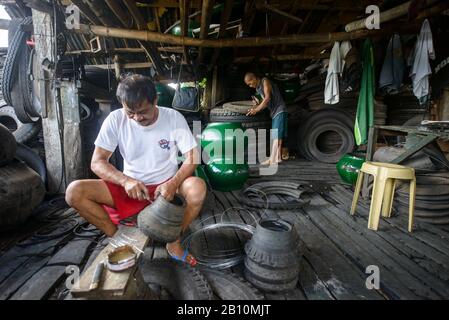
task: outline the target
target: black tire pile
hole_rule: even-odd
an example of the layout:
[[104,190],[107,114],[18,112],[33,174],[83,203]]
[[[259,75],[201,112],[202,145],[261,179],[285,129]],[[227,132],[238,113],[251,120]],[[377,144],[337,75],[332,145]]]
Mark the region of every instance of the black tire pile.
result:
[[384,102],[388,107],[388,125],[402,125],[409,120],[415,117],[423,117],[420,119],[423,119],[427,112],[427,109],[425,105],[421,106],[411,90],[405,90],[400,93],[396,95],[385,96]]
[[353,122],[349,114],[336,108],[329,108],[317,111],[310,114],[302,121],[297,132],[297,144],[298,150],[303,157],[311,161],[315,161],[329,163],[336,163],[345,154],[353,152],[355,145],[353,130]]
[[201,267],[191,267],[188,265],[176,262],[170,259],[153,259],[145,252],[139,263],[139,268],[145,282],[154,293],[162,300],[168,300],[172,299],[181,300],[264,300],[265,296],[250,283],[240,276],[234,273]]
[[[434,148],[426,147],[401,163],[401,165],[414,168],[417,184],[415,203],[415,211],[414,215],[418,220],[435,224],[449,224],[449,173],[446,166],[448,165],[447,161],[442,153]],[[409,205],[409,182],[398,181],[394,199],[395,203],[395,208],[402,214],[408,215]],[[377,149],[372,160],[379,162],[384,162],[388,163],[402,154],[406,148],[394,147],[382,147]]]
[[[449,172],[418,173],[416,175],[417,184],[415,200],[415,208],[414,215],[418,221],[427,222],[433,224],[449,224]],[[408,215],[409,205],[409,183],[404,183],[396,190],[395,201],[396,207],[400,213]]]
[[[43,200],[45,193],[45,188],[43,179],[34,171],[29,168],[26,164],[20,161],[14,160],[18,148],[14,137],[5,126],[0,124],[0,231],[4,231],[12,229],[24,222],[31,215],[33,211]],[[33,159],[27,157],[27,149],[19,148],[20,152],[26,161],[33,162]]]
[[[355,147],[355,143],[353,133],[358,101],[358,92],[341,92],[339,103],[332,105],[324,104],[325,73],[315,77],[302,87],[298,99],[301,105],[307,106],[308,114],[299,116],[300,121],[298,125],[297,138],[297,149],[301,156],[308,160],[329,163],[336,163],[345,154],[353,152]],[[374,119],[375,125],[383,125],[386,123],[387,111],[387,106],[378,98],[376,98],[374,108]]]
[[247,111],[250,106],[250,101],[237,101],[235,102],[227,103],[220,107],[215,108],[210,111],[209,118],[210,122],[228,122],[235,123],[233,122],[241,123],[243,128],[263,129],[267,129],[271,128],[271,119],[267,111],[264,111],[254,116],[246,116]]
[[1,53],[0,62],[1,67],[0,86],[1,95],[0,100],[0,123],[6,126],[12,132],[19,143],[26,143],[33,139],[41,130],[40,115],[37,100],[33,100],[33,84],[28,77],[28,67],[31,58],[36,62],[36,57],[32,55],[30,50],[25,42],[30,36],[30,32],[25,32],[20,29],[20,26],[31,25],[31,16],[24,19],[15,19],[11,22],[9,31],[10,37],[9,39],[10,43],[8,50]]
[[292,290],[296,287],[299,279],[299,264],[300,260],[299,243],[299,238],[297,233],[292,224],[282,219],[261,219],[258,224],[252,239],[245,244],[245,278],[257,288],[265,292],[280,292]]

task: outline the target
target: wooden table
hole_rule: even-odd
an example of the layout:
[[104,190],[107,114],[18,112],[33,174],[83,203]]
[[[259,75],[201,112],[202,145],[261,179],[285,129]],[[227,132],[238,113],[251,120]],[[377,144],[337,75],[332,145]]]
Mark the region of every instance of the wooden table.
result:
[[88,268],[83,273],[70,292],[74,298],[97,299],[150,299],[154,298],[147,285],[144,283],[143,278],[137,268],[137,264],[132,268],[119,272],[112,272],[105,265],[99,287],[94,290],[90,290],[90,286],[94,272],[98,264],[103,261],[106,262],[108,254],[114,249],[113,243],[115,241],[127,239],[127,243],[134,246],[138,259],[141,253],[139,250],[143,251],[150,239],[142,233],[138,228],[123,226],[119,226],[119,229],[110,242],[100,253]]

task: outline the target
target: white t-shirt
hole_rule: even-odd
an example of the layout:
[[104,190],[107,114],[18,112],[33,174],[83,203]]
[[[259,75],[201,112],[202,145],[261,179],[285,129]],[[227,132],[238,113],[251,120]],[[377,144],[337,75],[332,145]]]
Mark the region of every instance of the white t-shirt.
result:
[[124,174],[130,177],[142,181],[145,185],[154,184],[158,184],[165,181],[174,176],[178,169],[178,161],[177,163],[178,150],[183,154],[195,148],[197,144],[184,117],[177,111],[173,109],[162,107],[158,107],[159,113],[156,122],[148,126],[142,126],[128,117],[123,109],[119,109],[110,113],[103,123],[95,143],[95,145],[114,153],[117,145],[124,160]]

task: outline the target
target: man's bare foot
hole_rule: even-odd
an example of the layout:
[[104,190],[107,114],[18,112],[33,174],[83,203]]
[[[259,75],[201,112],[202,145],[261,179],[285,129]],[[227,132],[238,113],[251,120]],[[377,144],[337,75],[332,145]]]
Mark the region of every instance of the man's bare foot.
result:
[[169,255],[176,260],[182,261],[192,266],[194,266],[197,264],[197,260],[189,253],[188,254],[186,249],[185,251],[182,247],[180,240],[176,240],[175,242],[169,243],[166,244],[166,248],[168,252]]

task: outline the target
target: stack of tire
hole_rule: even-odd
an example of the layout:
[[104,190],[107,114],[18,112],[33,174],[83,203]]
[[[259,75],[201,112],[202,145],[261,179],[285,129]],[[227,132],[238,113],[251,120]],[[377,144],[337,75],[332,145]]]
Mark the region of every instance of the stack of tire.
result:
[[299,153],[305,158],[311,161],[315,161],[327,163],[337,163],[342,156],[346,154],[354,151],[355,145],[353,130],[354,122],[352,116],[346,112],[337,108],[330,107],[316,111],[311,113],[306,117],[302,121],[297,132],[297,145]]
[[[418,221],[427,222],[433,224],[449,224],[449,172],[416,173],[417,184],[415,200],[415,208],[414,215]],[[409,207],[409,185],[405,183],[397,188],[395,199],[396,208],[401,213],[407,215]]]
[[31,37],[31,32],[22,30],[22,28],[31,26],[32,22],[31,16],[24,19],[13,19],[10,24],[9,34],[10,36],[10,41],[7,54],[4,60],[0,86],[4,101],[0,101],[0,123],[4,124],[12,131],[18,142],[23,143],[27,142],[37,135],[41,129],[40,118],[41,105],[37,98],[36,90],[37,81],[31,81],[30,78],[31,73],[35,74],[40,67],[36,56],[31,48],[26,44],[26,40]]
[[298,251],[299,243],[299,238],[297,233],[293,226],[287,221],[280,219],[261,219],[258,224],[255,232],[251,240],[246,243],[245,248],[246,257],[244,261],[245,267],[244,274],[246,279],[257,288],[266,292],[279,292],[291,290],[295,288],[299,279],[299,262],[300,256]]
[[427,109],[425,105],[420,105],[418,99],[416,98],[411,90],[406,90],[396,95],[385,96],[384,103],[388,106],[388,125],[402,125],[409,120],[415,117],[420,116],[422,120],[427,113]]
[[[24,222],[31,215],[34,208],[40,204],[44,198],[45,192],[44,180],[35,171],[31,169],[24,163],[14,159],[17,155],[21,158],[25,158],[24,160],[33,162],[33,156],[28,153],[26,149],[24,150],[22,145],[18,150],[16,141],[14,137],[6,127],[0,124],[0,231],[10,230]],[[15,154],[19,150],[21,154]],[[34,170],[39,170],[37,166]]]
[[[415,216],[418,220],[435,224],[449,224],[449,174],[447,170],[448,163],[443,154],[435,151],[427,147],[402,162],[401,165],[414,168],[417,184],[415,202]],[[406,182],[398,182],[394,199],[396,209],[401,213],[408,215],[409,205],[409,184]],[[377,149],[373,157],[373,161],[384,162],[390,162],[405,152],[405,148],[395,147],[383,147]]]
[[209,120],[211,122],[229,122],[233,123],[237,122],[241,124],[244,129],[251,129],[255,130],[256,136],[256,141],[252,142],[256,144],[256,146],[252,145],[250,140],[249,150],[255,150],[259,154],[259,129],[266,129],[265,142],[266,150],[263,150],[269,155],[270,143],[270,134],[269,129],[271,129],[271,119],[267,109],[253,116],[247,116],[246,114],[253,105],[253,101],[235,101],[226,103],[221,107],[215,108],[210,111]]
[[[340,93],[340,102],[331,106],[344,111],[350,115],[353,120],[355,120],[357,110],[358,100],[358,92],[351,92],[347,93]],[[387,105],[382,101],[380,97],[376,97],[374,101],[374,125],[385,125],[387,116]],[[329,108],[330,106],[324,103],[324,99],[323,92],[318,92],[309,96],[307,99],[310,111],[315,111]]]
[[210,122],[236,122],[241,123],[243,128],[263,129],[267,129],[271,128],[271,119],[267,110],[265,110],[253,116],[246,116],[249,109],[254,106],[253,102],[244,100],[245,101],[235,101],[226,103],[221,107],[214,108],[210,112]]

